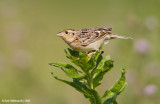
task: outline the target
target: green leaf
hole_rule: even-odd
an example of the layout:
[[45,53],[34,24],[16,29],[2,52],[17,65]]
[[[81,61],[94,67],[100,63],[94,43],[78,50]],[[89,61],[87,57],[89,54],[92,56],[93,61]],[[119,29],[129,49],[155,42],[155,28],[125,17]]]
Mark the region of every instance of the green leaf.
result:
[[113,62],[109,56],[106,56],[99,64],[97,67],[97,69],[107,70],[112,68],[113,66]]
[[93,104],[102,104],[102,102],[101,98],[95,90],[91,89],[90,88],[90,92],[93,98],[94,102]]
[[86,85],[83,81],[76,78],[77,79],[73,79],[73,82],[78,85],[82,87],[80,88],[83,88],[86,92],[90,94],[88,97],[85,93],[84,96],[89,99],[92,103],[93,104],[101,104],[102,103],[101,98],[95,90],[91,89],[90,90],[87,86],[86,88]]
[[66,57],[71,60],[74,64],[78,66],[83,70],[84,70],[84,64],[86,61],[86,53],[79,52],[72,50],[68,48],[69,54],[65,49]]
[[68,59],[69,59],[75,64],[80,67],[84,66],[80,63],[79,62],[79,58],[78,60],[79,53],[75,52],[77,51],[72,51],[72,50],[68,48],[69,53],[70,51],[70,55],[67,51],[67,50],[65,50],[66,56]]
[[95,67],[94,62],[96,60],[91,60],[93,59],[89,57],[87,53],[81,52],[77,52],[73,50],[69,49],[68,48],[69,53],[65,50],[67,57],[68,58],[75,64],[81,68],[82,70],[86,72],[88,70],[90,70],[94,68]]
[[97,67],[103,58],[102,53],[103,55],[104,51],[100,51],[102,52],[98,53],[95,59],[96,59],[96,67],[94,68],[98,68]]
[[77,79],[73,79],[73,82],[67,81],[59,78],[55,76],[54,77],[54,78],[69,85],[73,87],[78,91],[84,94],[85,97],[89,99],[92,103],[93,104],[101,104],[102,100],[101,102],[101,98],[95,90],[90,89],[86,87],[85,83],[81,82],[83,80]]
[[79,61],[83,63],[84,63],[88,62],[89,58],[88,54],[87,53],[79,52]]
[[[84,83],[78,82],[81,83],[81,84],[79,84],[78,84],[74,82],[67,81],[59,78],[55,76],[54,77],[54,78],[60,81],[69,85],[73,87],[78,91],[84,94],[85,95],[90,97],[90,93],[89,92],[88,93],[86,89],[87,87],[83,84]],[[83,86],[83,87],[80,85],[82,84]]]
[[[71,56],[77,57],[78,59],[79,55],[79,52],[73,50],[69,48],[67,48]],[[66,50],[65,49],[65,51],[66,51]]]
[[103,59],[102,55],[104,52],[102,50],[102,44],[100,48],[98,52],[97,50],[96,53],[91,56],[90,60],[94,62],[94,65],[95,63],[97,68],[97,66],[102,59]]
[[106,100],[105,100],[103,104],[118,104],[116,101],[116,95],[115,95],[111,97]]
[[72,65],[60,62],[56,62],[54,63],[50,63],[49,65],[57,67],[59,67],[65,72],[68,77],[74,78],[78,78],[83,77],[78,74],[78,70],[72,66]]
[[104,93],[103,98],[106,97],[111,96],[118,95],[124,91],[127,85],[126,79],[125,76],[125,71],[123,68],[121,72],[122,73],[121,76],[121,78],[117,81],[113,87],[109,89]]
[[94,69],[95,65],[95,60],[91,57],[88,62],[84,63],[84,70],[86,71]]
[[94,69],[91,73],[93,77],[94,78],[98,73],[102,71],[107,71],[105,70],[109,71],[113,66],[113,61],[109,58],[111,57],[107,56],[106,57],[102,59],[103,58],[99,58],[101,59],[96,68],[97,69]]
[[[94,68],[99,65],[96,63],[99,63],[99,58],[100,60],[102,58],[102,54],[101,57],[98,56],[104,52],[101,52],[101,49],[100,51],[96,51],[95,55],[94,53],[90,58],[87,53],[82,52],[78,52],[68,48],[68,51],[66,49],[65,51],[67,58],[69,58],[72,62],[78,66],[84,71],[86,72],[86,71],[94,69]],[[69,53],[67,52],[69,51]]]
[[93,88],[94,88],[100,85],[101,84],[98,82],[102,80],[104,75],[106,72],[102,72],[102,70],[93,80]]
[[96,51],[96,53],[92,55],[90,59],[87,64],[85,64],[86,71],[87,70],[94,70],[98,65],[100,61],[100,59],[101,61],[103,57],[102,56],[103,52],[102,51],[100,52],[101,51]]
[[94,88],[98,86],[99,85],[101,84],[99,83],[103,78],[104,75],[110,70],[111,70],[111,69],[113,66],[113,61],[108,57],[107,57],[102,60],[101,61],[98,66],[97,69],[96,69],[92,72],[93,80],[93,86]]
[[89,69],[91,68],[89,67],[93,66],[88,62],[90,58],[89,57],[87,53],[79,52],[79,63],[83,64],[82,65],[82,67],[81,67],[84,72],[85,70],[85,72]]

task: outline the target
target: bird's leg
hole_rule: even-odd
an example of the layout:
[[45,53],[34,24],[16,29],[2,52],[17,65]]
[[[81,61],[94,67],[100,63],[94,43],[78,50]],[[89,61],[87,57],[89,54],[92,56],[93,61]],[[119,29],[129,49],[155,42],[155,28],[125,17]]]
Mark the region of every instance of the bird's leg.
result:
[[89,57],[90,57],[97,52],[95,51],[97,50],[94,50],[90,51],[87,53]]

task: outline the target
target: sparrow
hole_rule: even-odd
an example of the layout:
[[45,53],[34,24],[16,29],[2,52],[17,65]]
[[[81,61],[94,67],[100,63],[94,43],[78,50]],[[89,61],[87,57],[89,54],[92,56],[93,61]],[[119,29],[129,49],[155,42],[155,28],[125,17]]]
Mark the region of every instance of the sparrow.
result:
[[111,33],[112,29],[113,28],[89,28],[85,29],[81,29],[77,30],[71,29],[67,29],[60,31],[57,35],[57,36],[62,37],[65,42],[74,50],[76,51],[83,52],[98,51],[101,45],[103,44],[107,44],[109,40],[118,38],[125,39],[132,39],[131,37],[121,36],[122,35],[113,34]]

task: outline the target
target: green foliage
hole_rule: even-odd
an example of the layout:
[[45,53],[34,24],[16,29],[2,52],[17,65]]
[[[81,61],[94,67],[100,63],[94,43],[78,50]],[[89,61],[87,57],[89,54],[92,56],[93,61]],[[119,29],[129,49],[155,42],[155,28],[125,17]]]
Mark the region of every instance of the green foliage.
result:
[[81,77],[78,73],[77,69],[72,66],[72,65],[60,62],[56,62],[54,63],[50,63],[50,65],[57,67],[59,67],[65,72],[67,76],[73,78],[77,78]]
[[118,95],[124,91],[127,85],[126,79],[125,76],[125,71],[123,68],[121,72],[122,73],[121,76],[121,78],[117,81],[113,87],[107,90],[106,91],[103,96],[103,98],[108,97],[110,97],[106,100],[105,100],[104,104],[111,104],[107,102],[115,102],[112,104],[117,104],[116,101],[116,99],[117,95]]
[[113,66],[113,62],[109,56],[103,58],[102,53],[103,55],[102,46],[99,51],[97,51],[93,54],[90,56],[86,53],[81,52],[77,52],[71,49],[65,50],[66,56],[69,59],[76,65],[79,67],[80,67],[81,70],[79,70],[72,66],[72,65],[60,62],[58,62],[50,63],[50,65],[61,68],[65,73],[68,77],[72,78],[72,81],[67,81],[54,76],[53,71],[52,73],[54,77],[54,78],[71,86],[84,95],[84,97],[88,99],[91,103],[92,104],[102,104],[103,98],[104,100],[103,104],[117,104],[116,97],[124,91],[127,85],[126,79],[125,76],[125,71],[123,68],[122,71],[121,78],[117,81],[113,87],[107,90],[106,91],[102,97],[101,97],[95,89],[95,88],[101,84],[102,83],[100,83],[103,78],[104,75],[111,70]]

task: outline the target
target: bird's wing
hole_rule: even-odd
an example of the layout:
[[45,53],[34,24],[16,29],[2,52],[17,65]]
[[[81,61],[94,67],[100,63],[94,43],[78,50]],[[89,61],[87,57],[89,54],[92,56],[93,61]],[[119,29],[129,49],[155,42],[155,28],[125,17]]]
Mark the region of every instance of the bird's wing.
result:
[[76,41],[77,44],[84,46],[86,46],[94,42],[99,40],[100,39],[104,38],[108,33],[109,32],[111,31],[111,28],[107,29],[109,28],[92,28],[90,29],[81,29],[79,32],[79,34],[77,34]]

